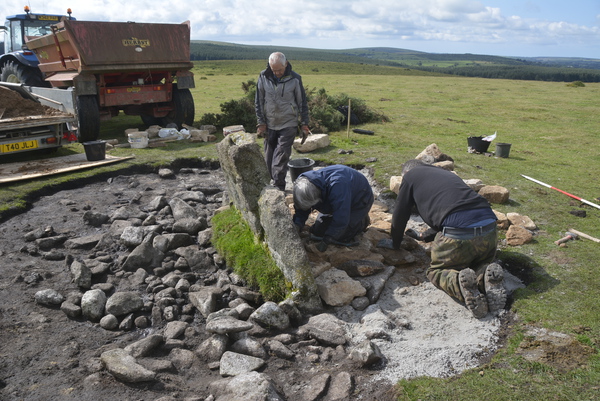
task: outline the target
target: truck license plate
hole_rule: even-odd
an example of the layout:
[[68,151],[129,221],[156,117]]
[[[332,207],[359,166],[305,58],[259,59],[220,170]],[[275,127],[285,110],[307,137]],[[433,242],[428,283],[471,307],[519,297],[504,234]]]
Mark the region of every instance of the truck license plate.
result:
[[31,141],[26,141],[0,145],[2,153],[6,153],[13,152],[28,150],[38,148],[38,140],[29,140]]

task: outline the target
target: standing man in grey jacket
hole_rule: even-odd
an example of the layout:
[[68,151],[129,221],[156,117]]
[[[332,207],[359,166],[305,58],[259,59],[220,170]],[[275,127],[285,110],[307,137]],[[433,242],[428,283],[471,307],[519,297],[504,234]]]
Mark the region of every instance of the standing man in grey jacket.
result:
[[306,95],[300,75],[292,71],[292,67],[282,52],[273,52],[269,58],[267,68],[259,74],[255,99],[255,108],[257,119],[257,135],[265,137],[264,145],[265,159],[269,173],[275,186],[281,190],[285,190],[285,180],[288,169],[288,163],[292,150],[292,146],[298,130],[298,124],[300,123],[303,136],[307,136],[309,132],[308,121],[309,117]]

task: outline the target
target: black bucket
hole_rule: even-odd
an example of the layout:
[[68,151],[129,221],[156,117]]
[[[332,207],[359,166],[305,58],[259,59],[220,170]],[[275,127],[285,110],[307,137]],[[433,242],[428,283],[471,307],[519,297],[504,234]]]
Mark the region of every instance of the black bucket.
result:
[[315,163],[314,160],[307,158],[301,158],[297,159],[289,160],[288,165],[292,182],[294,182],[300,174],[312,170]]
[[104,160],[105,156],[106,142],[104,141],[92,141],[88,142],[84,142],[83,144],[87,160],[90,161],[95,161]]
[[496,150],[495,155],[498,157],[504,158],[508,158],[509,156],[511,145],[510,143],[497,143],[496,146]]
[[468,147],[473,149],[475,151],[480,153],[484,153],[488,150],[490,143],[489,141],[484,141],[482,136],[478,136],[480,137],[468,137],[467,139],[468,143]]

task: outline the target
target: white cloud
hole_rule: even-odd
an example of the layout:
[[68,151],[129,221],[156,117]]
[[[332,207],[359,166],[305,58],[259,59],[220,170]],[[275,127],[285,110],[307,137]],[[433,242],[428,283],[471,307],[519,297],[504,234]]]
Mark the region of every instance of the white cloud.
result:
[[[500,7],[488,0],[382,0],[375,2],[360,0],[306,0],[302,1],[280,0],[192,0],[185,2],[169,2],[162,0],[139,0],[135,2],[123,2],[119,0],[90,0],[73,4],[71,0],[26,0],[34,12],[63,13],[68,6],[73,8],[73,17],[84,20],[96,20],[179,23],[190,19],[193,39],[200,39],[252,44],[271,44],[323,48],[337,48],[385,46],[404,47],[408,44],[419,44],[427,48],[435,42],[440,52],[448,51],[449,46],[443,44],[461,43],[467,48],[485,48],[493,55],[493,48],[482,47],[491,44],[511,44],[515,49],[521,45],[550,43],[567,49],[570,44],[578,44],[589,52],[580,56],[600,57],[595,47],[600,40],[600,27],[586,23],[584,17],[580,20],[567,19],[561,14],[546,20],[531,18],[531,11],[537,15],[543,11],[546,18],[553,3],[506,1]],[[0,11],[4,15],[21,13],[24,3],[20,0],[2,0]],[[579,3],[589,6],[590,0],[571,0],[569,7],[577,7]],[[600,22],[597,9],[587,15],[596,15],[596,21]],[[527,17],[519,15],[519,9],[530,13]]]

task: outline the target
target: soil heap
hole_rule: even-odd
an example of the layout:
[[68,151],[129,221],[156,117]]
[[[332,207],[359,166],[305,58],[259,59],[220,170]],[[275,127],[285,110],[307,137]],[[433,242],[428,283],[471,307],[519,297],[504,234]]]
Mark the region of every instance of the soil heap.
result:
[[7,88],[0,86],[0,110],[5,109],[2,119],[8,119],[12,118],[45,115],[53,115],[62,114],[60,111],[43,105],[33,100],[23,98],[19,93]]

